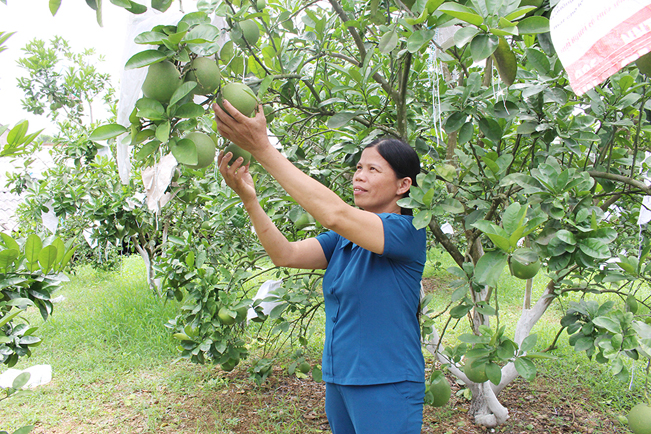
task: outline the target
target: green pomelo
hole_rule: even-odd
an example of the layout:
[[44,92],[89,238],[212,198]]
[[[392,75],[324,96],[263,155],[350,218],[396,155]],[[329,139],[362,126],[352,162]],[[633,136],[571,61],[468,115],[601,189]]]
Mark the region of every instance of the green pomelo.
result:
[[634,434],[651,434],[651,406],[644,403],[642,403],[633,407],[627,416],[629,428]]
[[449,400],[451,396],[451,388],[449,383],[447,379],[442,375],[432,382],[429,387],[429,390],[432,394],[432,401],[431,405],[435,407],[440,407],[445,405]]
[[258,42],[260,35],[260,31],[258,25],[255,21],[251,20],[244,20],[239,23],[241,28],[243,37],[250,45],[254,45]]
[[223,108],[223,100],[225,99],[239,111],[246,116],[251,117],[254,115],[256,107],[258,106],[258,101],[254,92],[249,87],[242,83],[229,83],[222,87],[222,88],[217,99],[218,104]]
[[315,219],[308,213],[304,213],[296,220],[295,225],[295,227],[300,230],[315,223]]
[[636,65],[641,73],[645,74],[647,76],[651,76],[651,52],[639,57],[636,61]]
[[251,154],[238,146],[232,143],[231,143],[225,147],[223,152],[225,156],[230,151],[233,155],[228,164],[228,166],[232,165],[238,158],[242,157],[244,161],[243,160],[242,167],[249,163],[251,158]]
[[216,152],[215,148],[215,144],[212,138],[210,138],[207,134],[196,132],[191,132],[183,138],[189,139],[194,143],[197,150],[197,155],[198,161],[196,165],[188,165],[188,167],[195,169],[200,169],[209,166],[214,160]]
[[538,260],[532,263],[527,264],[523,263],[511,258],[509,264],[512,275],[517,278],[525,280],[533,278],[537,274],[541,267],[541,262]]
[[144,82],[142,86],[143,96],[154,99],[162,103],[168,103],[174,93],[182,83],[179,71],[176,68],[170,61],[167,60],[150,65]]
[[306,374],[310,371],[311,367],[310,363],[304,362],[298,366],[298,369],[301,373]]
[[466,376],[467,376],[469,380],[479,384],[488,381],[488,378],[485,372],[485,365],[480,365],[476,367],[472,367],[473,360],[467,360],[464,367],[464,372]]
[[227,309],[222,307],[218,312],[218,316],[221,322],[226,325],[231,325],[235,323],[235,318],[231,316],[230,315],[227,310]]
[[259,11],[263,10],[266,6],[266,1],[264,0],[257,0],[256,3],[256,7],[258,11]]
[[197,81],[197,85],[193,91],[195,94],[202,95],[213,94],[219,86],[221,82],[221,75],[219,67],[213,59],[205,57],[197,57],[191,64],[191,70],[186,75],[186,81]]

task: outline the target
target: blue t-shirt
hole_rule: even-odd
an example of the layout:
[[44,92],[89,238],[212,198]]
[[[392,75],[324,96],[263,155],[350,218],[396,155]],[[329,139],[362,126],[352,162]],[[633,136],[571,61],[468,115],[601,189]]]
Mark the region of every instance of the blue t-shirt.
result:
[[323,283],[326,317],[326,333],[322,363],[323,379],[327,382],[344,385],[365,385],[391,383],[403,381],[424,382],[424,362],[421,346],[420,328],[417,315],[420,297],[420,284],[426,258],[426,233],[424,229],[418,230],[412,224],[413,217],[392,213],[378,214],[383,223],[384,235],[384,253],[380,255],[360,247],[332,231],[320,234],[317,238],[322,247],[328,263]]

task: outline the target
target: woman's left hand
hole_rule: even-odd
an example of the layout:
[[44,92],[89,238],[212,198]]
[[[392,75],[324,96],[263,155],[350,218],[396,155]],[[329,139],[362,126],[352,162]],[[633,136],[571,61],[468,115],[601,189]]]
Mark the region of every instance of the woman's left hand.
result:
[[218,131],[225,139],[229,140],[255,156],[257,152],[270,145],[267,133],[266,122],[262,105],[259,105],[255,117],[249,118],[241,113],[226,100],[223,103],[224,107],[228,112],[224,111],[216,102],[212,107],[215,113],[215,117]]

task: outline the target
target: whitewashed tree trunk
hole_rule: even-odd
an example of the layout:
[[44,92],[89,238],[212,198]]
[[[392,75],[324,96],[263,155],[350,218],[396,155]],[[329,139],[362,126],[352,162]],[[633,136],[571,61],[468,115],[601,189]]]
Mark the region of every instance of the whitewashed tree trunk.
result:
[[[490,381],[480,384],[474,383],[467,378],[461,369],[443,354],[439,345],[440,339],[438,332],[434,330],[425,348],[442,364],[447,365],[451,373],[463,381],[472,392],[472,398],[469,412],[474,418],[476,424],[488,427],[495,427],[504,423],[509,418],[509,412],[498,400],[499,393],[519,375],[513,363],[509,363],[502,368],[502,378],[499,385],[494,385]],[[541,297],[531,309],[524,309],[516,326],[514,337],[514,342],[520,346],[525,338],[529,336],[533,327],[545,312],[553,300],[554,282],[550,281]]]

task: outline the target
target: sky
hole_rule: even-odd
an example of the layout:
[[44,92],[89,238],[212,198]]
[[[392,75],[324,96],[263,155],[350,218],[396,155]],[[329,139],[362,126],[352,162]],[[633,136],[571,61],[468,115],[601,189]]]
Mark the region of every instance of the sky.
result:
[[123,55],[124,51],[128,12],[107,2],[104,6],[104,26],[100,27],[97,23],[94,11],[87,6],[85,2],[78,0],[64,0],[56,16],[52,17],[48,7],[48,0],[7,0],[7,5],[0,3],[0,31],[16,33],[3,44],[7,49],[0,54],[0,124],[12,126],[25,118],[29,121],[31,133],[44,128],[44,133],[53,134],[56,130],[50,120],[44,115],[34,115],[22,109],[21,99],[25,97],[22,92],[16,85],[16,77],[27,76],[26,71],[19,67],[16,62],[23,54],[22,50],[28,42],[35,38],[50,40],[55,35],[60,36],[67,40],[76,53],[88,48],[95,48],[97,53],[105,56],[105,61],[96,65],[99,71],[110,74],[115,87],[119,86],[120,75],[126,60]]

